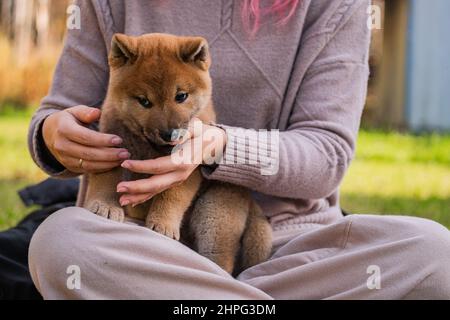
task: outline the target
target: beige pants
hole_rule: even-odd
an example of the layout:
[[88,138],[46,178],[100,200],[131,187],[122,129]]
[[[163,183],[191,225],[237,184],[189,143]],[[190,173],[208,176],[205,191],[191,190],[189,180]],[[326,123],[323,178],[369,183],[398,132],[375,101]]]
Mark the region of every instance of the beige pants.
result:
[[94,215],[80,208],[67,208],[52,215],[39,227],[30,244],[29,263],[33,280],[41,294],[48,299],[293,299],[450,299],[450,232],[444,227],[432,221],[409,217],[355,215],[344,218],[332,225],[304,227],[300,230],[283,231],[274,234],[274,252],[270,260],[247,270],[234,279],[212,262],[179,243],[140,226],[113,222]]

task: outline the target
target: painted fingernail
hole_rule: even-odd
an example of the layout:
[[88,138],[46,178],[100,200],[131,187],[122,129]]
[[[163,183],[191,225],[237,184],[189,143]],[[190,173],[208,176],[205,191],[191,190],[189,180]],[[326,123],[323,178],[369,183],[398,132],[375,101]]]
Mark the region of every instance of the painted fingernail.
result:
[[118,193],[124,193],[128,191],[128,188],[126,187],[120,186],[122,187],[118,187],[117,190]]
[[118,145],[122,144],[123,142],[123,140],[119,137],[114,137],[111,141],[113,144]]
[[129,159],[131,155],[129,152],[125,151],[119,153],[119,158],[122,159]]
[[130,168],[131,166],[129,162],[126,161],[124,162],[120,165],[124,168]]
[[98,110],[92,110],[88,111],[88,117],[92,117],[97,116],[100,110],[96,109]]

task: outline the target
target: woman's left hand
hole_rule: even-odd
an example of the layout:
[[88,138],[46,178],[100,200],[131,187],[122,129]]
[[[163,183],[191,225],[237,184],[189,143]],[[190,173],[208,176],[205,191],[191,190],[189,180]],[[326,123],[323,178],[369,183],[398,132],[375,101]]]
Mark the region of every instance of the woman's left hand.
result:
[[204,124],[198,119],[194,118],[191,122],[185,136],[177,143],[171,155],[155,159],[139,161],[128,160],[122,163],[122,167],[134,172],[153,175],[149,178],[140,180],[122,182],[117,185],[117,192],[122,194],[120,201],[121,206],[131,205],[135,206],[147,201],[156,195],[170,188],[181,184],[188,179],[194,170],[201,164],[211,164],[220,160],[226,145],[226,134],[224,130],[218,127]]

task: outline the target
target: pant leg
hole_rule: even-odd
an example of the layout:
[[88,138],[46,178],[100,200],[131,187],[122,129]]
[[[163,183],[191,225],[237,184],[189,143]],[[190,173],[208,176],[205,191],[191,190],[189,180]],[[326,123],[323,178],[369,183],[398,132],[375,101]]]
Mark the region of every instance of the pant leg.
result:
[[[83,209],[73,207],[64,209],[52,215],[38,228],[31,241],[29,253],[29,264],[32,278],[36,286],[45,299],[271,299],[267,294],[247,284],[237,281],[215,264],[180,243],[140,226],[114,222],[97,216]],[[79,274],[80,290],[74,285],[67,286],[68,278],[71,284],[75,273]]]
[[299,233],[275,232],[275,241],[280,243],[271,260],[244,271],[238,279],[262,290],[276,299],[450,299],[450,232],[440,224],[424,219],[408,217],[353,215],[344,218],[332,225],[317,227],[309,231]]

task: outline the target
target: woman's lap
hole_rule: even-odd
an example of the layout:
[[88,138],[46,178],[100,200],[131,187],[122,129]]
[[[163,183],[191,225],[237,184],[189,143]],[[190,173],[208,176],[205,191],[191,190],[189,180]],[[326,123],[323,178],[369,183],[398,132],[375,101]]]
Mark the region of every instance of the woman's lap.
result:
[[[428,220],[406,217],[389,217],[354,215],[345,218],[331,225],[313,228],[305,232],[294,232],[289,235],[275,234],[276,251],[269,261],[244,271],[236,281],[215,264],[179,243],[142,227],[118,223],[98,217],[80,208],[66,208],[47,219],[37,231],[30,244],[30,268],[34,282],[45,298],[87,298],[199,299],[289,299],[352,298],[356,299],[375,298],[391,299],[408,298],[450,298],[450,274],[445,270],[450,261],[450,233],[443,226]],[[73,280],[67,270],[72,266],[79,268],[81,289],[77,289],[67,285],[67,279]],[[368,272],[380,272],[381,288],[377,288],[377,281],[367,281],[377,276]]]
[[[269,296],[250,286],[237,281],[212,262],[176,241],[168,238],[143,227],[111,221],[92,214],[80,208],[68,208],[55,213],[38,228],[30,244],[29,259],[30,270],[33,280],[43,297],[47,299],[128,299],[169,299],[173,298],[186,299],[221,299],[269,299]],[[67,269],[74,266],[80,271],[80,289],[72,289],[67,287]]]

